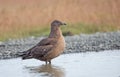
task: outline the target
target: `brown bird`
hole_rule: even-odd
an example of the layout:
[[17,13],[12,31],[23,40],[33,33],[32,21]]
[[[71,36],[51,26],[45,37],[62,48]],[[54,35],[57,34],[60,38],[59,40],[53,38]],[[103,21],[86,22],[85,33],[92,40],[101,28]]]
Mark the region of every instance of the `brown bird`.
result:
[[51,24],[51,31],[48,37],[44,39],[43,39],[36,45],[30,49],[24,52],[24,54],[22,56],[23,61],[25,59],[29,59],[33,58],[43,61],[45,61],[47,65],[48,61],[50,65],[51,64],[51,60],[56,57],[58,56],[64,51],[65,47],[65,41],[60,28],[61,25],[65,25],[67,24],[60,22],[62,21],[54,20]]

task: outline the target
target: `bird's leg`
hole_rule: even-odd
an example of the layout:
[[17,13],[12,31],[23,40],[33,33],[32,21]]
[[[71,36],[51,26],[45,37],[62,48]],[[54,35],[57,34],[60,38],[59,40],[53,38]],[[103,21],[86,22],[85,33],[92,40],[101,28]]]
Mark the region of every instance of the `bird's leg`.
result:
[[44,62],[47,64],[47,61]]
[[49,64],[51,64],[51,60],[49,60]]

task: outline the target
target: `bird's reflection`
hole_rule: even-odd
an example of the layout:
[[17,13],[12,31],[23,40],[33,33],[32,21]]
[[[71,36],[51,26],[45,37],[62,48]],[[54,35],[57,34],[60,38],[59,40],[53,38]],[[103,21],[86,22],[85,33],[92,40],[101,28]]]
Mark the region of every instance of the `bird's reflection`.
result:
[[47,65],[43,65],[34,67],[25,67],[30,70],[30,72],[38,74],[39,72],[39,75],[47,77],[64,77],[65,76],[64,71],[64,69],[60,68],[60,67],[49,64],[45,64]]

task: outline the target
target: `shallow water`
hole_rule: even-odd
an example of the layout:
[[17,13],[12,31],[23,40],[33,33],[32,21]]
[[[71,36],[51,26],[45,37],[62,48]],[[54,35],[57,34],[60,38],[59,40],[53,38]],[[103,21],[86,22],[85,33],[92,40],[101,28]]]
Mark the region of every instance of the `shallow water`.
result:
[[45,63],[38,60],[33,59],[29,60],[25,60],[23,61],[19,58],[16,59],[0,60],[0,77],[120,77],[120,51],[116,50],[117,51],[112,51],[96,52],[78,53],[72,54],[68,54],[62,55],[58,57],[53,60],[51,65],[45,65]]

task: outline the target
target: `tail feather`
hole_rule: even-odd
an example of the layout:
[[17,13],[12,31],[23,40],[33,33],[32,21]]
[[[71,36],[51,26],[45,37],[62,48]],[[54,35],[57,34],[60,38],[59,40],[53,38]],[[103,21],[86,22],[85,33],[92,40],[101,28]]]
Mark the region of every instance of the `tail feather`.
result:
[[25,52],[18,52],[17,54],[20,58],[21,56],[23,60],[32,58],[32,57],[28,51],[23,51]]
[[27,55],[23,55],[22,58],[22,60],[34,58],[32,56],[25,54]]

